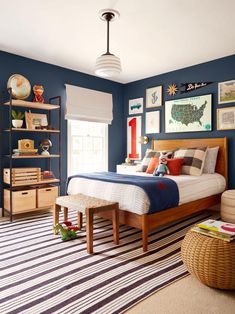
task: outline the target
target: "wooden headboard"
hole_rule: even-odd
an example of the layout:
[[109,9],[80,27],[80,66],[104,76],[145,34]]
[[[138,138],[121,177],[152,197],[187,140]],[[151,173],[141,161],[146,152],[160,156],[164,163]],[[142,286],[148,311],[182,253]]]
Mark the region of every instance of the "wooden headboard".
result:
[[227,138],[225,137],[223,138],[209,138],[191,139],[157,140],[153,140],[152,143],[152,148],[156,150],[173,150],[179,148],[199,147],[206,146],[210,147],[214,147],[219,146],[219,151],[217,159],[216,170],[216,172],[224,176],[226,180],[226,184],[228,184],[228,153]]

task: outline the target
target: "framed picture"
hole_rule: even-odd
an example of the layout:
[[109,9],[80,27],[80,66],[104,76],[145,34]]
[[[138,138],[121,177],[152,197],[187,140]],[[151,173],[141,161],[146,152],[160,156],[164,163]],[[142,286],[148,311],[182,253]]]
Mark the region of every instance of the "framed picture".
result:
[[25,112],[25,116],[26,128],[29,129],[36,129],[36,127],[44,127],[48,126],[47,116],[46,114],[42,114],[27,112]]
[[156,86],[158,87],[154,87],[146,89],[146,108],[152,108],[160,106],[162,106],[162,86]]
[[131,159],[132,160],[140,160],[141,158],[141,145],[138,140],[141,135],[141,116],[136,116],[132,117],[128,117],[127,120],[127,157]]
[[160,111],[152,111],[150,112],[146,112],[145,127],[146,130],[145,131],[146,134],[159,133],[160,133]]
[[220,108],[217,109],[217,130],[228,130],[235,129],[235,105],[234,107]]
[[212,94],[207,94],[209,95],[198,96],[168,101],[165,102],[165,133],[185,132],[212,131],[212,109],[211,105],[212,99]]
[[144,113],[143,112],[143,98],[139,98],[135,99],[130,99],[129,102],[129,115],[136,114]]
[[231,81],[227,81],[219,83],[218,84],[218,103],[221,104],[233,102],[235,102],[235,80],[229,80]]

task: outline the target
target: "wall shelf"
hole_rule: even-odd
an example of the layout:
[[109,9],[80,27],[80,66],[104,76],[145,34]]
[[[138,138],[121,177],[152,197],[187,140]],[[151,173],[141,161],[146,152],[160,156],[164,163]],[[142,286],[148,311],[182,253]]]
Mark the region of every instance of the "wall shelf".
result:
[[28,132],[43,133],[60,133],[60,130],[54,129],[56,130],[52,130],[42,129],[44,130],[39,129],[35,129],[19,128],[12,128],[10,129],[6,129],[3,131],[7,132],[11,132],[9,131],[16,132]]
[[33,158],[31,159],[40,158],[58,158],[61,156],[58,154],[52,154],[48,155],[29,155],[25,156],[21,155],[7,155],[4,157],[15,159],[26,159]]
[[[60,181],[59,179],[53,178],[51,179],[44,179],[38,182],[36,182],[25,184],[26,183],[20,184],[12,184],[12,188],[17,187],[35,186],[39,185],[48,184],[59,183]],[[4,183],[4,184],[9,185],[11,184]]]
[[[49,104],[41,103],[37,103],[23,100],[13,99],[12,100],[11,106],[20,107],[35,109],[50,110],[59,109],[60,107],[60,105]],[[5,102],[4,105],[9,106],[10,106],[10,100],[9,102]]]

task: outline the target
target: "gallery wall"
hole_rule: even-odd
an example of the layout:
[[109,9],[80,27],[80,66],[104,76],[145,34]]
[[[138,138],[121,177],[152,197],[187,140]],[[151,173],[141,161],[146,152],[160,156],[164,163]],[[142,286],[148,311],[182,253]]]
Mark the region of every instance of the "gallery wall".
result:
[[[229,188],[235,188],[235,176],[233,175],[235,172],[235,130],[223,131],[218,131],[216,124],[216,108],[223,108],[231,106],[235,106],[235,103],[218,104],[218,82],[226,81],[235,79],[235,55],[233,55],[228,57],[186,68],[137,81],[124,85],[124,104],[125,126],[125,134],[127,131],[127,118],[130,117],[128,105],[130,99],[140,98],[144,97],[144,113],[139,115],[142,116],[142,135],[145,135],[145,112],[148,111],[159,110],[160,114],[160,133],[156,134],[148,134],[150,141],[153,139],[182,139],[215,137],[227,137],[229,145]],[[201,95],[205,95],[208,94],[212,94],[212,131],[193,132],[173,133],[165,133],[165,101]],[[146,109],[145,105],[146,99],[146,89],[157,86],[163,85],[163,99],[162,106],[156,108]],[[178,88],[184,83],[188,83],[191,82],[215,82],[197,90],[182,94],[178,91],[175,96],[168,96],[167,89],[170,84],[176,84]],[[142,157],[144,156],[145,150],[151,146],[151,143],[142,146]],[[127,148],[127,136],[124,136],[125,146]],[[127,149],[125,155],[127,157]]]
[[[124,157],[123,153],[124,149],[123,142],[124,134],[123,130],[124,126],[123,111],[123,85],[112,81],[99,78],[79,72],[52,65],[0,51],[0,83],[1,101],[6,100],[8,96],[6,92],[6,86],[8,78],[13,74],[17,73],[25,76],[30,82],[32,87],[35,84],[44,86],[45,91],[43,95],[46,100],[54,96],[61,96],[62,100],[62,191],[63,193],[67,177],[67,122],[64,118],[66,96],[64,83],[110,93],[112,93],[113,97],[113,119],[112,123],[109,127],[108,166],[110,171],[115,171],[117,164],[121,163]],[[8,153],[8,140],[6,135],[2,136],[1,133],[1,144],[0,146],[4,153]],[[27,160],[27,165],[31,165],[38,166],[38,160],[36,160],[36,165],[33,161]],[[7,166],[6,160],[3,159],[1,165],[0,171],[2,171],[2,167]],[[26,133],[25,135],[20,134],[20,138],[30,138],[30,134]],[[15,135],[14,142],[15,147],[17,147],[17,138]],[[15,166],[21,166],[21,162],[15,161]],[[33,100],[33,93],[29,98],[29,100]],[[35,142],[35,146],[39,145],[37,139]],[[48,137],[45,133],[42,137]]]

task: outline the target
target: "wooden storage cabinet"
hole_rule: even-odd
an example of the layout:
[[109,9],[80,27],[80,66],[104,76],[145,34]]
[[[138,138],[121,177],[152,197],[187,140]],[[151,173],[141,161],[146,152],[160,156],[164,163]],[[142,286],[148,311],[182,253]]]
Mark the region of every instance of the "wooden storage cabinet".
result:
[[48,186],[46,187],[41,187],[37,188],[37,206],[38,208],[43,207],[51,207],[55,205],[55,201],[58,196],[58,186]]
[[[37,208],[36,207],[36,189],[30,189],[26,188],[28,189],[18,190],[12,191],[12,212],[15,213],[23,212]],[[9,211],[10,211],[10,190],[8,189],[4,189],[4,208]]]

